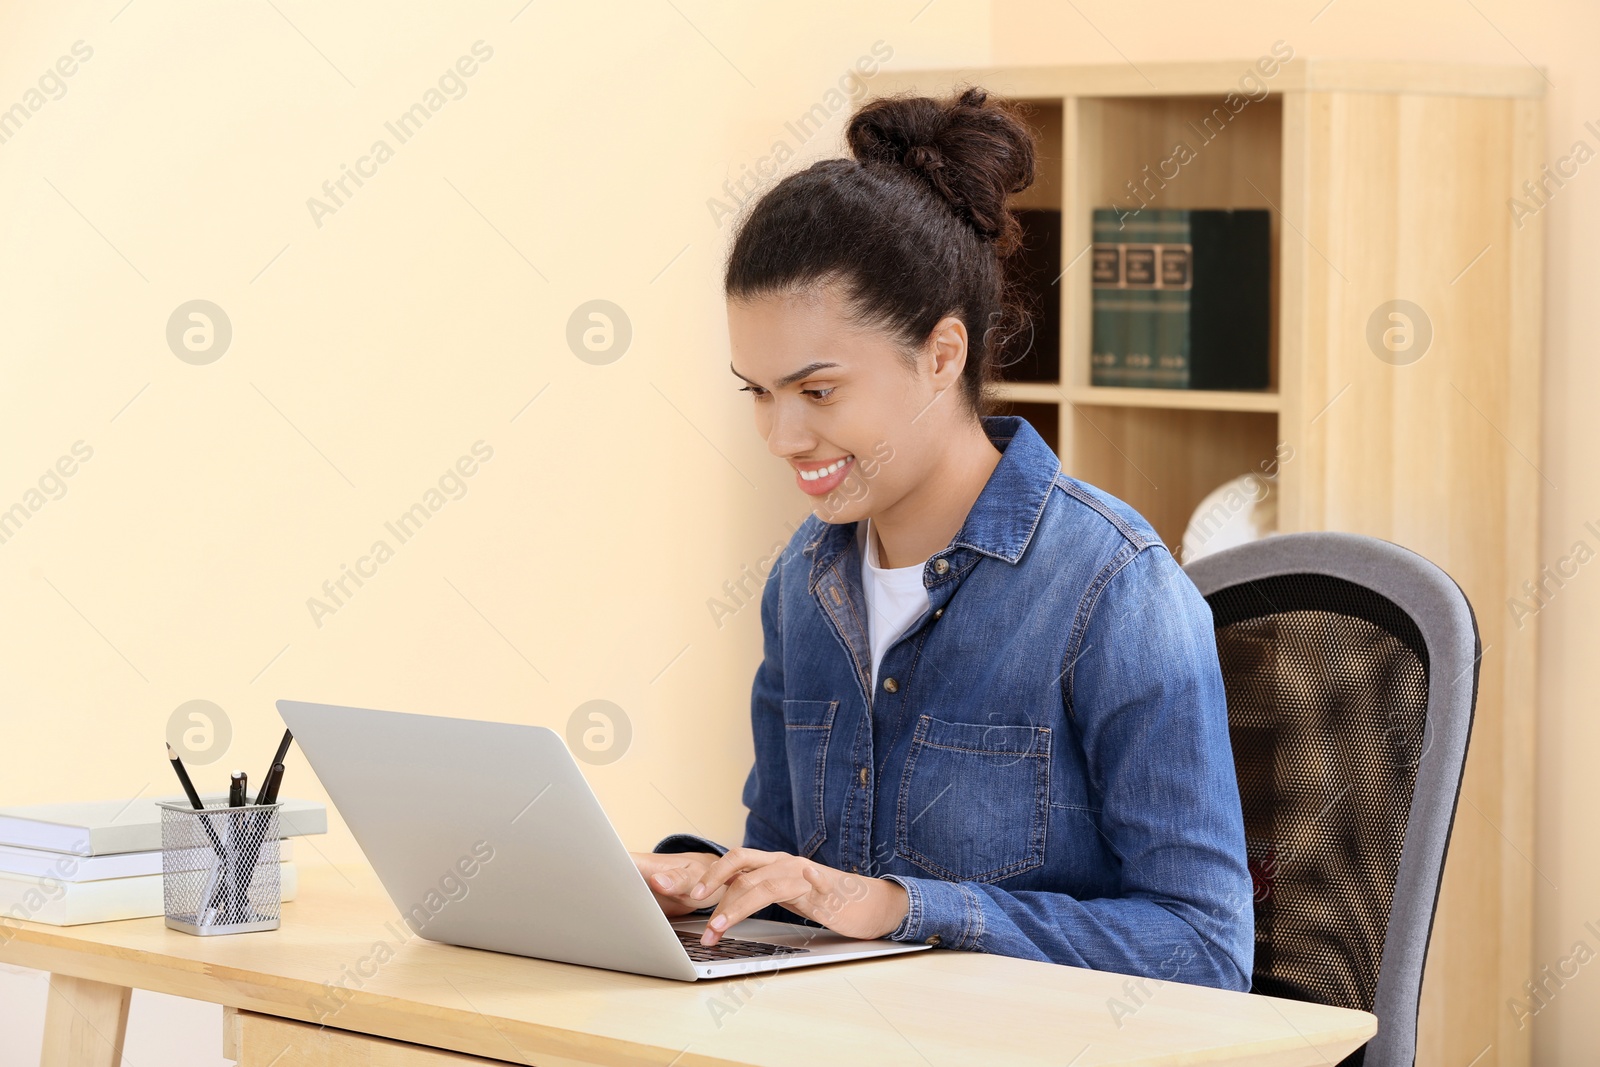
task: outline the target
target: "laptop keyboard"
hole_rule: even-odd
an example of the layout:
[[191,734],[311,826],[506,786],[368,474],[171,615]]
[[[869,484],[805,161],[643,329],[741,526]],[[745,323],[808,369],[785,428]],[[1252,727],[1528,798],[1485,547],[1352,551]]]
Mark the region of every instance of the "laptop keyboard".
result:
[[784,946],[776,944],[724,936],[716,945],[707,946],[700,943],[701,934],[684,931],[675,931],[692,961],[701,962],[714,962],[791,954],[808,953],[809,949]]

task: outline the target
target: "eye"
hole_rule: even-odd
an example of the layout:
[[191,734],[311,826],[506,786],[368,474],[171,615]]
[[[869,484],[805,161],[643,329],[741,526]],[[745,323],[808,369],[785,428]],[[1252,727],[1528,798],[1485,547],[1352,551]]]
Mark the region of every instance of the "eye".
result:
[[[827,400],[836,387],[828,387],[819,389],[805,389],[799,391],[805,395],[810,395],[818,402],[823,402]],[[757,399],[761,399],[770,395],[764,388],[752,385],[742,386],[739,391],[749,392]]]

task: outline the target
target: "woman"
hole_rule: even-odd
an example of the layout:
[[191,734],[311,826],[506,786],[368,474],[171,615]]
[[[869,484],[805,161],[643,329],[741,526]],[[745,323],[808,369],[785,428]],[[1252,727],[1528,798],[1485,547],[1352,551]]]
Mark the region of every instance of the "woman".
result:
[[1252,891],[1210,610],[1147,522],[1124,502],[1062,473],[1058,457],[1022,418],[982,415],[982,393],[1013,312],[1005,300],[1001,263],[1021,237],[1005,199],[1033,182],[1036,148],[1025,125],[973,87],[947,101],[901,97],[867,103],[849,121],[850,159],[822,160],[767,192],[741,223],[724,275],[733,372],[752,396],[757,429],[817,507],[795,533],[761,595],[764,655],[751,688],[755,762],[741,796],[749,811],[741,849],[678,833],[635,859],[668,916],[713,908],[704,944],[747,916],[824,926],[850,937],[907,940],[1234,989],[1249,989],[1253,954]]

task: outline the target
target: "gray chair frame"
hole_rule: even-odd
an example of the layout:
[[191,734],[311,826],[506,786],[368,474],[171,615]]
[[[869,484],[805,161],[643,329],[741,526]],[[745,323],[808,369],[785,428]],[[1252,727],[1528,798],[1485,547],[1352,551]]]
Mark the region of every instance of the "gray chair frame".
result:
[[1364,1067],[1411,1067],[1415,1064],[1416,1032],[1423,972],[1451,830],[1456,812],[1478,690],[1478,665],[1482,655],[1475,617],[1463,590],[1442,569],[1414,552],[1384,540],[1346,533],[1316,532],[1277,535],[1198,558],[1183,569],[1204,596],[1265,578],[1296,574],[1328,575],[1360,585],[1392,601],[1414,621],[1428,650],[1428,692],[1423,743],[1384,942],[1373,1008],[1379,1020],[1378,1033],[1364,1048]]

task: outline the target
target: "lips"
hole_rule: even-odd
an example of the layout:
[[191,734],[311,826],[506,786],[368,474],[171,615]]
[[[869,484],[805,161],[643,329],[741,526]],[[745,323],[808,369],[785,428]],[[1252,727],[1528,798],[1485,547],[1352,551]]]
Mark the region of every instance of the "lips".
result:
[[796,463],[796,483],[803,492],[814,496],[826,494],[842,482],[854,465],[855,458],[852,454],[823,461],[815,461],[807,463]]

